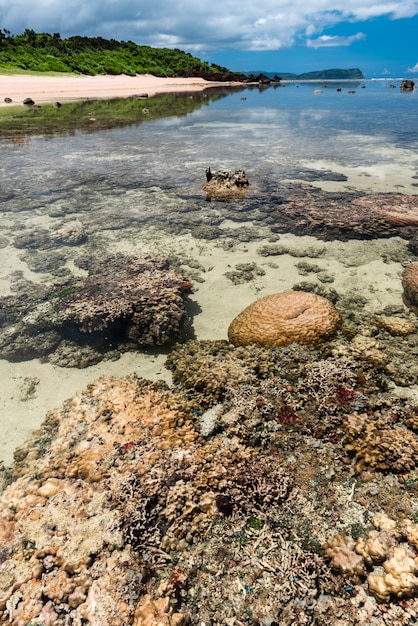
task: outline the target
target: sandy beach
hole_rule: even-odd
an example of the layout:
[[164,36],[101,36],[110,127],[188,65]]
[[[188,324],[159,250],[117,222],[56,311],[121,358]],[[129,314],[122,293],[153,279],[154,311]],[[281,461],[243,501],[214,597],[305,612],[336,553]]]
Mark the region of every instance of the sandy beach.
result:
[[[198,78],[163,78],[150,75],[138,75],[134,77],[123,75],[111,76],[107,75],[85,76],[64,75],[58,76],[14,75],[0,75],[0,106],[8,106],[23,103],[24,98],[31,98],[36,103],[90,99],[104,99],[120,97],[128,97],[145,94],[151,96],[161,93],[181,91],[200,91],[215,83]],[[5,98],[11,99],[13,102],[4,102]]]

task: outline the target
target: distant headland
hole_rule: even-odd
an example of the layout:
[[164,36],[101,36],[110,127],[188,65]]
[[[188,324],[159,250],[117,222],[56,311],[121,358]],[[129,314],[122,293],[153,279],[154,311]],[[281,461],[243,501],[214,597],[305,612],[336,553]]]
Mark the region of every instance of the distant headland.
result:
[[336,68],[332,69],[328,69],[297,74],[286,72],[265,72],[261,71],[245,72],[246,76],[257,76],[262,75],[268,78],[280,78],[280,80],[293,80],[297,81],[318,80],[364,80],[365,78],[361,70],[357,68],[351,69],[343,69]]

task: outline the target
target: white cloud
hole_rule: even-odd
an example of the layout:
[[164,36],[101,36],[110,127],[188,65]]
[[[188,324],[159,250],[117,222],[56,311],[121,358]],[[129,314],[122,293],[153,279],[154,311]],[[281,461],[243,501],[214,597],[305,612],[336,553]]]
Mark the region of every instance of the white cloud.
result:
[[412,67],[410,67],[406,70],[410,73],[417,73],[418,71],[418,62]]
[[325,35],[321,36],[314,40],[307,39],[307,47],[315,48],[326,47],[330,47],[349,46],[353,43],[357,41],[365,39],[365,33],[359,32],[352,36],[347,37],[335,36],[329,36]]
[[387,16],[393,19],[418,15],[418,0],[374,0],[372,4],[366,0],[289,0],[225,0],[218,6],[211,0],[91,0],[30,0],[0,0],[0,25],[15,34],[22,32],[27,27],[39,32],[60,32],[63,38],[74,34],[90,36],[101,36],[156,46],[178,47],[190,51],[206,51],[223,49],[248,50],[268,50],[281,49],[292,46],[295,42],[312,47],[344,45],[348,46],[359,39],[361,33],[345,38],[312,37],[323,33],[325,29],[347,21],[354,23],[381,16]]

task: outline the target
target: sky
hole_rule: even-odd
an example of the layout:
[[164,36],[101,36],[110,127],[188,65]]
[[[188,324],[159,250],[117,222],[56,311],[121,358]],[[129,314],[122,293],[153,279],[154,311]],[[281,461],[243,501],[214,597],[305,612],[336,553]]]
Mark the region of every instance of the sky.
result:
[[217,3],[211,0],[37,0],[0,0],[0,28],[9,30],[13,35],[20,34],[28,27],[36,32],[59,33],[64,38],[74,35],[110,38],[156,47],[178,48],[211,63],[222,65],[233,71],[256,71],[300,73],[332,68],[359,68],[366,78],[402,77],[407,78],[418,77],[418,0],[222,0]]

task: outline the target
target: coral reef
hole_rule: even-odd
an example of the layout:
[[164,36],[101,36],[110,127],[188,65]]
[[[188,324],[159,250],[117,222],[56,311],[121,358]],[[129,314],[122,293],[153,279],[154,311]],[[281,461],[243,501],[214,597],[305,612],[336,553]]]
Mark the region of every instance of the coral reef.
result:
[[211,405],[223,399],[228,388],[235,387],[245,384],[256,384],[258,379],[273,377],[277,370],[277,363],[283,358],[278,351],[268,350],[258,346],[242,347],[235,347],[225,341],[202,341],[192,340],[182,344],[177,344],[170,352],[164,365],[173,372],[173,382],[193,392],[194,399],[199,398],[202,405]]
[[281,188],[273,203],[278,207],[270,213],[273,232],[290,232],[300,235],[312,235],[324,240],[338,239],[344,241],[355,239],[372,239],[399,235],[409,238],[415,236],[418,222],[418,203],[417,196],[392,193],[384,194],[360,195],[356,193],[329,193],[305,184],[282,183]]
[[[174,388],[135,377],[101,379],[51,413],[29,442],[16,451],[15,462],[0,500],[0,623],[116,626],[210,624],[243,625],[337,624],[343,626],[406,625],[418,614],[417,571],[413,551],[418,547],[416,457],[417,406],[383,392],[372,374],[359,370],[357,361],[334,356],[328,343],[313,348],[296,344],[283,348],[236,347],[225,341],[189,341],[174,347],[166,360],[173,372]],[[376,325],[376,332],[402,344],[409,335],[398,335]]]
[[100,266],[89,263],[89,275],[85,278],[72,278],[50,288],[29,287],[19,296],[8,296],[1,299],[0,328],[0,352],[3,357],[13,361],[49,356],[50,360],[60,365],[87,365],[106,357],[117,358],[118,353],[146,345],[162,345],[179,338],[189,319],[185,309],[185,298],[192,285],[185,277],[170,268],[167,260],[148,258],[141,259],[118,256],[102,259]]
[[294,342],[305,345],[313,346],[325,340],[334,333],[340,322],[340,317],[333,304],[324,298],[315,294],[297,291],[287,291],[264,297],[248,306],[231,323],[228,330],[228,337],[230,342],[237,346],[242,345],[258,344],[265,347],[287,346]]
[[418,462],[418,439],[416,435],[402,424],[387,424],[382,418],[374,418],[367,414],[353,414],[346,417],[344,424],[346,432],[346,446],[348,450],[354,452],[356,456],[356,469],[359,473],[366,466],[376,469],[385,470],[390,469],[396,471],[406,471],[416,466]]

